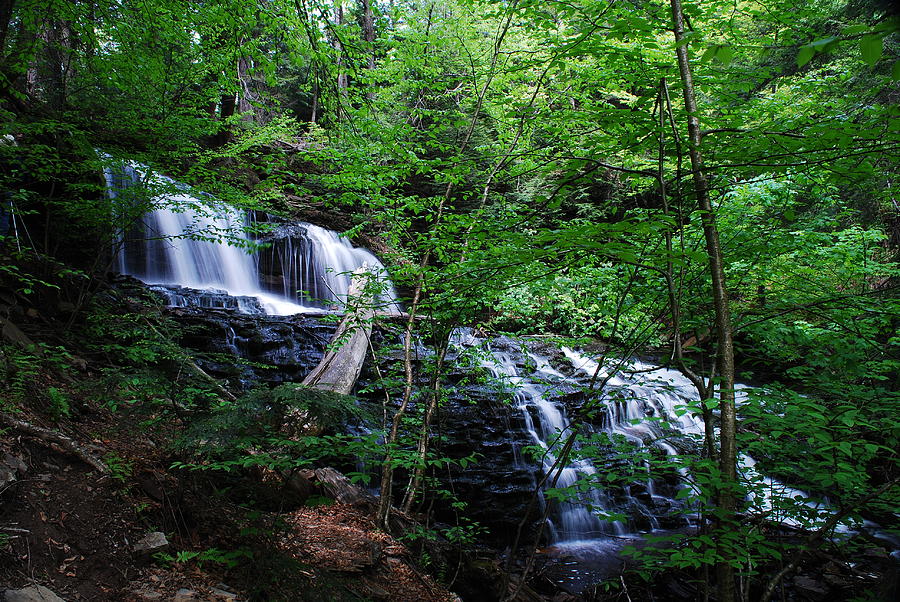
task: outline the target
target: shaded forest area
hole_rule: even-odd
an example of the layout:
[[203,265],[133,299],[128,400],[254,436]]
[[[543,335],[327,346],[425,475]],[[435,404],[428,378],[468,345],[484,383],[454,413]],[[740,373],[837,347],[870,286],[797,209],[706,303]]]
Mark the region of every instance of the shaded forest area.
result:
[[[66,600],[234,599],[267,600],[886,600],[897,594],[900,484],[900,205],[897,180],[900,155],[900,20],[888,1],[836,0],[802,5],[781,0],[372,1],[368,0],[0,0],[0,591],[45,586]],[[171,304],[123,272],[120,258],[148,213],[159,207],[189,215],[211,197],[250,217],[245,231],[202,228],[174,237],[239,246],[252,255],[269,246],[279,224],[302,222],[335,230],[377,254],[387,272],[332,314],[289,318],[284,324],[223,310],[210,316]],[[517,380],[502,382],[484,356],[499,349],[531,371],[538,354],[559,371],[570,347],[596,362],[596,371],[564,391],[568,423],[544,447],[514,448],[537,469],[503,528],[478,518],[494,499],[460,496],[469,474],[496,488],[503,474],[477,446],[448,436],[450,422],[481,434],[469,417],[512,413]],[[671,485],[672,514],[690,526],[624,549],[592,582],[568,588],[552,575],[568,558],[556,544],[553,513],[578,504],[610,524],[626,519],[590,506],[596,492],[656,480]],[[636,356],[682,375],[697,392],[676,411],[697,421],[698,432],[678,432],[657,415],[667,452],[599,429],[615,400],[608,393]],[[279,377],[258,357],[238,358],[206,342],[218,330],[263,349],[256,327],[284,340],[302,333],[310,351]],[[338,391],[304,382],[302,374],[349,340],[368,357],[357,385]],[[566,463],[584,460],[599,468],[568,485],[559,482]],[[403,310],[390,314],[366,304],[385,297],[393,285]],[[144,178],[124,194],[114,185],[125,167]],[[797,493],[771,499],[773,479]],[[461,351],[461,340],[479,340],[479,350]]]

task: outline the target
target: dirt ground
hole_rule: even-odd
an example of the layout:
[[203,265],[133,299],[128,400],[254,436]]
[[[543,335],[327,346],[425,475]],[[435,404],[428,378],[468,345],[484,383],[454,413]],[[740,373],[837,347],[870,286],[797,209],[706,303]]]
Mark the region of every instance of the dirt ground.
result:
[[[365,512],[345,504],[285,507],[278,512],[277,491],[264,494],[264,484],[236,487],[203,476],[168,470],[171,461],[151,433],[107,415],[96,414],[65,425],[66,433],[107,461],[112,475],[101,475],[68,452],[11,429],[0,431],[0,459],[13,468],[14,480],[0,487],[0,591],[41,584],[68,601],[221,600],[390,600],[447,601],[458,599],[412,564],[408,548],[376,528]],[[155,556],[135,550],[135,545],[151,532],[163,532],[170,544]],[[37,422],[39,417],[19,417]]]

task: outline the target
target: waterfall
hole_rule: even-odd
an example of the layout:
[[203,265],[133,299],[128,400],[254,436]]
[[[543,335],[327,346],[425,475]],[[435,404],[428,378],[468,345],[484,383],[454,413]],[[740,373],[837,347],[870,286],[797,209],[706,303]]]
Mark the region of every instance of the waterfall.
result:
[[[507,339],[484,340],[465,332],[454,337],[453,342],[458,348],[473,347],[484,349],[479,363],[504,384],[512,399],[511,410],[519,415],[525,436],[514,443],[514,457],[519,469],[535,476],[534,485],[549,474],[539,498],[544,509],[550,504],[547,525],[549,542],[574,554],[599,551],[624,540],[639,538],[642,533],[695,527],[695,513],[678,492],[695,486],[687,467],[680,460],[680,454],[700,446],[705,427],[702,419],[690,410],[699,401],[693,384],[679,372],[634,359],[602,365],[572,348],[563,347],[539,353]],[[753,459],[745,455],[740,458],[742,478],[759,486],[748,494],[748,505],[786,524],[794,524],[778,507],[803,502],[812,516],[827,517],[827,507],[803,492],[756,472]],[[607,446],[613,459],[613,441],[624,438],[638,454],[626,455],[646,464],[631,464],[631,480],[623,486],[606,483],[605,473],[618,469],[603,464]],[[584,391],[594,375],[604,385],[590,396],[595,412],[575,422],[572,412],[584,402]],[[668,476],[653,480],[647,455],[654,447],[667,457]],[[562,446],[576,428],[579,435],[567,460],[560,461]],[[739,404],[746,399],[747,389],[739,384],[735,395]],[[525,446],[537,451],[532,462],[522,460]],[[629,462],[620,455],[613,462]],[[569,491],[561,496],[557,490]]]
[[[370,251],[355,247],[335,233],[311,224],[279,224],[266,215],[265,220],[272,222],[272,232],[257,240],[250,236],[251,216],[246,212],[237,210],[206,195],[202,198],[190,193],[186,186],[167,177],[152,173],[144,166],[131,162],[117,169],[107,168],[105,174],[109,195],[123,212],[136,205],[150,208],[127,232],[118,248],[117,267],[120,273],[131,275],[149,284],[181,287],[220,293],[215,306],[243,311],[282,315],[319,311],[345,303],[352,271],[364,267],[376,275],[384,290],[376,299],[386,311],[397,311],[397,300],[383,265]],[[169,289],[161,291],[172,305],[185,305],[182,292]]]
[[[675,431],[688,436],[703,435],[703,423],[684,409],[694,395],[690,382],[678,373],[633,360],[622,370],[614,372],[572,349],[562,347],[558,353],[570,362],[569,377],[552,366],[549,357],[528,351],[525,355],[493,349],[481,363],[512,392],[513,406],[520,414],[531,446],[541,452],[537,460],[540,475],[549,477],[541,498],[542,505],[553,503],[547,523],[551,543],[568,547],[599,544],[609,538],[636,537],[640,531],[654,531],[660,527],[655,506],[668,510],[680,504],[658,491],[649,475],[624,488],[602,486],[603,467],[581,453],[586,441],[613,441],[618,434],[637,448],[657,446],[669,455],[676,455],[676,448],[664,438]],[[606,383],[597,400],[598,415],[591,420],[573,423],[561,398],[568,392],[580,391],[595,372]],[[575,440],[572,453],[565,462],[560,461],[561,448],[576,427],[582,436]],[[554,489],[575,491],[563,499],[546,494],[546,489],[555,481]],[[457,337],[456,344],[467,346],[490,344],[473,338]],[[533,470],[516,452],[521,470]],[[661,424],[662,420],[669,424],[668,432]]]
[[[529,358],[537,367],[533,377],[526,379],[519,375],[514,359],[508,354],[496,352],[482,364],[512,389],[514,406],[520,411],[533,444],[542,450],[540,461],[543,474],[550,475],[550,480],[555,482],[555,488],[562,489],[573,486],[581,478],[590,478],[598,472],[591,462],[585,459],[571,459],[559,467],[558,444],[571,434],[571,425],[564,408],[549,398],[553,388],[544,383],[553,380],[566,378],[552,368],[545,357],[529,353]],[[561,502],[548,521],[551,542],[569,542],[601,537],[605,535],[625,533],[625,526],[621,521],[605,519],[606,510],[612,507],[612,502],[602,489],[593,486],[575,499]]]
[[336,232],[309,223],[278,224],[274,231],[278,238],[264,237],[263,241],[271,241],[270,246],[259,250],[256,257],[259,272],[269,278],[263,285],[273,293],[289,297],[300,291],[307,305],[318,307],[344,301],[350,286],[351,274],[361,266],[368,266],[385,286],[385,290],[375,298],[380,307],[396,309],[396,295],[388,280],[384,266],[376,256],[365,248],[355,247],[345,238],[341,238]]

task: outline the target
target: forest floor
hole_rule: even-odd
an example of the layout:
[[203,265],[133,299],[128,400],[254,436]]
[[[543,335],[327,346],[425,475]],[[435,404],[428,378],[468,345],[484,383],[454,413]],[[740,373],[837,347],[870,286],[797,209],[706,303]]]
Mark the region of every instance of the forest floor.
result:
[[[8,428],[0,441],[0,461],[8,478],[0,484],[0,591],[42,584],[65,600],[321,600],[395,600],[446,601],[458,599],[415,566],[407,546],[378,530],[367,514],[351,505],[324,502],[316,506],[273,507],[274,493],[262,482],[258,490],[223,482],[202,474],[171,470],[162,437],[130,421],[124,415],[98,410],[83,412],[74,419],[49,424],[39,416],[16,417],[64,432],[105,460],[112,473],[103,476],[67,451]],[[163,533],[168,543],[154,552],[134,549],[149,533]]]

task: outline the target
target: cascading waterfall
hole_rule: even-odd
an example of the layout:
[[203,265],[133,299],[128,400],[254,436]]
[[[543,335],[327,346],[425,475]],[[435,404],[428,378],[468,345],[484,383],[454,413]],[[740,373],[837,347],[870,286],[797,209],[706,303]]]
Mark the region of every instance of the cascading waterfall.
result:
[[267,248],[261,249],[256,255],[259,273],[265,275],[263,285],[271,292],[289,297],[301,291],[305,301],[312,306],[322,306],[344,301],[350,286],[351,274],[360,267],[365,265],[378,276],[385,289],[375,298],[381,308],[396,309],[396,296],[380,260],[365,248],[355,247],[345,238],[341,238],[336,232],[308,223],[282,224],[275,229],[279,237]]
[[[513,357],[506,352],[495,352],[482,364],[511,387],[515,406],[522,414],[526,430],[536,446],[543,450],[540,462],[543,474],[550,474],[550,481],[556,478],[556,488],[568,488],[582,480],[593,485],[566,502],[557,502],[548,522],[551,543],[569,548],[601,543],[610,537],[638,536],[639,531],[659,529],[659,524],[653,512],[655,505],[668,510],[679,505],[673,498],[656,492],[653,480],[649,478],[639,484],[644,493],[643,500],[628,489],[613,493],[598,486],[594,478],[599,468],[592,462],[575,454],[566,466],[556,466],[560,445],[576,426],[569,421],[564,404],[553,399],[557,387],[580,388],[585,381],[594,378],[605,381],[597,406],[601,416],[577,427],[587,435],[605,433],[611,439],[618,435],[637,447],[655,446],[671,457],[680,453],[665,435],[673,433],[699,441],[705,431],[702,419],[690,412],[687,406],[697,402],[697,393],[691,382],[677,371],[659,367],[634,359],[614,368],[599,366],[597,362],[570,348],[562,347],[562,352],[581,379],[566,376],[551,366],[547,358],[533,353],[527,355],[535,367],[529,376],[522,376]],[[827,507],[820,502],[812,501],[806,493],[754,472],[755,461],[745,454],[740,460],[745,477],[763,484],[762,492],[751,495],[750,502],[765,511],[771,511],[779,498],[791,499],[801,497],[812,512],[827,512]],[[685,468],[680,468],[683,489],[690,481],[690,476]],[[629,515],[630,521],[609,520],[610,515]],[[739,385],[737,395],[739,404],[747,392]],[[635,529],[634,519],[643,517],[643,529]]]
[[[637,538],[641,533],[693,527],[696,518],[677,492],[692,486],[692,478],[678,456],[700,446],[705,429],[703,420],[690,409],[698,400],[694,385],[679,372],[634,359],[603,365],[575,350],[564,347],[545,356],[516,342],[481,339],[465,331],[452,339],[457,348],[480,348],[480,364],[505,384],[512,397],[512,408],[521,416],[522,434],[512,454],[521,471],[532,474],[534,485],[544,479],[541,505],[551,504],[546,530],[550,542],[571,551],[598,550],[613,542]],[[632,480],[624,486],[605,485],[604,473],[614,469],[600,463],[618,438],[650,453],[654,447],[669,458],[670,472],[663,478],[652,478],[649,463],[643,479],[641,465],[631,466]],[[803,492],[752,472],[753,460],[745,455],[742,459],[746,479],[763,484],[760,493],[751,494],[749,504],[770,511],[780,498],[809,497]],[[565,400],[580,404],[586,384],[593,380],[603,384],[593,401],[595,409],[590,418],[575,422]],[[576,428],[579,436],[567,461],[559,463],[562,446]],[[522,449],[526,446],[536,450],[534,463],[523,459]],[[562,498],[546,491],[550,487],[571,492]],[[747,394],[740,385],[737,392],[738,404]],[[824,510],[822,503],[810,502],[810,508]],[[633,457],[647,458],[646,452]]]
[[[377,300],[383,309],[395,312],[397,308],[396,295],[379,260],[367,250],[354,247],[335,233],[311,224],[272,224],[274,233],[256,241],[249,235],[250,215],[209,198],[200,198],[189,193],[184,186],[167,177],[151,173],[144,166],[131,162],[117,169],[107,168],[105,174],[110,197],[123,203],[134,203],[144,194],[143,202],[150,207],[121,243],[117,259],[119,272],[134,276],[149,284],[174,286],[225,293],[223,301],[209,295],[203,302],[215,306],[252,312],[259,306],[264,314],[283,315],[319,311],[346,302],[352,272],[364,267],[378,277],[383,289]],[[173,306],[186,304],[178,291],[162,290]],[[269,248],[256,249],[262,243]]]
[[[580,478],[590,478],[596,474],[596,469],[591,462],[585,459],[571,459],[567,464],[558,466],[559,460],[554,443],[561,441],[571,434],[571,424],[563,407],[547,398],[553,388],[545,383],[566,378],[552,368],[546,358],[530,353],[529,357],[536,365],[535,376],[528,380],[518,374],[515,361],[510,355],[497,351],[492,356],[493,361],[486,361],[482,364],[512,389],[514,405],[521,413],[533,444],[542,450],[540,461],[543,473],[560,489],[573,486]],[[576,499],[560,503],[548,521],[551,542],[569,542],[625,533],[625,525],[620,521],[607,520],[603,517],[607,509],[612,507],[611,500],[601,488],[591,488]]]
[[[614,424],[611,431],[626,434],[637,426],[643,441],[662,449],[672,457],[679,452],[664,439],[664,433],[657,423],[645,420],[634,425],[632,420],[654,417],[664,420],[676,431],[682,434],[699,438],[705,432],[703,419],[686,410],[686,404],[698,400],[696,389],[690,381],[678,371],[658,367],[633,359],[629,364],[627,372],[621,372],[609,382],[611,394],[623,399],[622,391],[627,391],[627,404],[626,421],[614,408],[616,404],[610,403],[606,406],[610,421]],[[779,500],[801,500],[813,515],[827,516],[829,512],[827,504],[822,500],[816,500],[806,492],[792,487],[758,472],[755,459],[742,453],[738,459],[740,473],[750,482],[761,483],[761,489],[750,493],[749,501],[752,505],[769,514],[771,519],[788,525],[799,526],[799,522],[785,515],[783,508],[779,508]],[[597,363],[570,349],[563,347],[563,351],[575,368],[587,374],[593,374],[597,367]],[[736,402],[739,406],[746,399],[747,389],[744,385],[736,384],[735,391]],[[643,399],[646,409],[642,412],[633,403]],[[691,480],[685,468],[679,472],[685,481]],[[628,378],[628,374],[640,374],[640,379]]]
[[[495,353],[484,365],[513,388],[514,403],[522,413],[526,428],[534,443],[542,449],[541,467],[558,489],[570,488],[580,481],[593,485],[578,493],[574,499],[557,503],[548,521],[551,543],[571,545],[637,533],[634,520],[640,516],[644,525],[652,530],[660,526],[651,508],[629,489],[614,493],[597,485],[598,469],[591,460],[574,454],[565,466],[556,466],[560,444],[572,433],[572,425],[562,404],[552,399],[554,391],[553,383],[578,388],[582,383],[564,375],[551,366],[547,358],[536,354],[528,354],[536,369],[528,379],[519,375],[514,361],[508,354]],[[611,376],[601,368],[597,376],[607,379],[599,404],[604,416],[593,425],[585,423],[579,426],[589,436],[593,433],[620,435],[636,446],[656,445],[674,456],[676,449],[664,440],[664,431],[652,417],[663,418],[683,434],[703,434],[703,423],[682,410],[691,397],[690,382],[671,370],[659,369],[634,361],[628,370],[640,377],[619,372]],[[597,372],[598,363],[569,348],[563,347],[562,351],[575,370],[590,378]],[[648,477],[640,486],[653,502],[664,498],[656,494],[653,481]],[[626,514],[631,520],[613,519]]]

